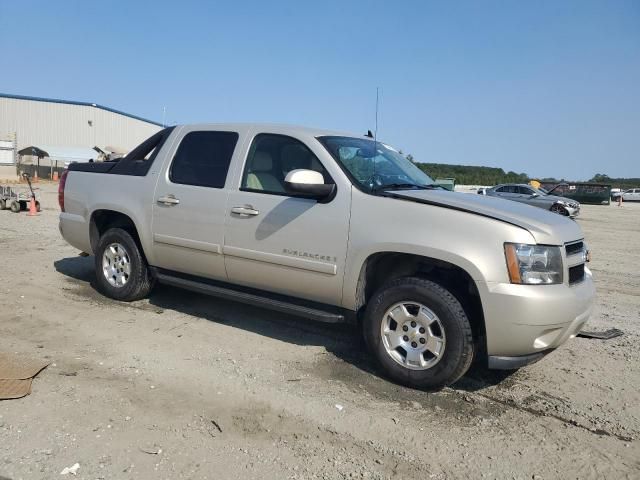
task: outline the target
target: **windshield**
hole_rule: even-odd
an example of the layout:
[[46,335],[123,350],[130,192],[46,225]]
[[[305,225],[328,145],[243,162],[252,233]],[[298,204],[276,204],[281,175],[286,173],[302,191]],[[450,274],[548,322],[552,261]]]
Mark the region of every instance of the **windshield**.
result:
[[334,158],[347,172],[360,189],[367,192],[376,192],[384,189],[423,188],[437,188],[431,178],[393,148],[385,144],[371,140],[351,137],[331,136],[317,138]]

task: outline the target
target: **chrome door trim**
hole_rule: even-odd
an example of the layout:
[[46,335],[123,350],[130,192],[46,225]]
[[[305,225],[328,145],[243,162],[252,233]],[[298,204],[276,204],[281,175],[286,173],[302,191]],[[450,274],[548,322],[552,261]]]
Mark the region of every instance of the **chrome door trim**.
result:
[[337,275],[337,265],[308,259],[258,251],[236,247],[228,246],[223,246],[223,252],[225,255],[288,267],[311,271],[331,275]]
[[154,242],[202,251],[218,254],[221,254],[221,245],[207,242],[193,240],[156,233],[153,236]]

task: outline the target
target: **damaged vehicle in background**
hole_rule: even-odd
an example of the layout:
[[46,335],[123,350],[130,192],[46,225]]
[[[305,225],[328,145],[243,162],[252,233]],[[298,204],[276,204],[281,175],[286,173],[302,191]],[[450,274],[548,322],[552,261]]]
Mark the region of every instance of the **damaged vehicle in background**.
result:
[[564,197],[549,194],[541,189],[538,189],[526,184],[501,184],[493,187],[479,190],[479,194],[496,197],[528,204],[529,205],[545,209],[558,214],[572,218],[578,217],[580,210],[580,203],[574,200]]

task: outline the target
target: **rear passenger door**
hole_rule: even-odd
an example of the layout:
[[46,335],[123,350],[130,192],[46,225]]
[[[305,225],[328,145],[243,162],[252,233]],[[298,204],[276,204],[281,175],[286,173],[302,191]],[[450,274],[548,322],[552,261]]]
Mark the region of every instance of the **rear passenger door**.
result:
[[154,197],[152,230],[155,266],[172,270],[226,281],[226,275],[222,251],[226,205],[228,192],[225,187],[230,164],[239,139],[239,133],[234,131],[211,130],[194,127],[184,127],[181,140],[172,149],[158,179]]
[[515,200],[514,195],[515,191],[513,186],[502,186],[504,187],[500,187],[495,190],[496,194],[500,197],[506,199]]

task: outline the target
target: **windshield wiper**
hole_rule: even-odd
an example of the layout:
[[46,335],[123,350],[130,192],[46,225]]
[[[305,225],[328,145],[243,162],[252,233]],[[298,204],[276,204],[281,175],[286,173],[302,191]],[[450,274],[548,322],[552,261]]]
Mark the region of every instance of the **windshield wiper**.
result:
[[408,189],[416,189],[431,190],[441,188],[443,188],[438,185],[423,185],[408,183],[389,183],[391,184],[386,184],[378,186],[372,188],[372,192],[377,192],[383,190]]

